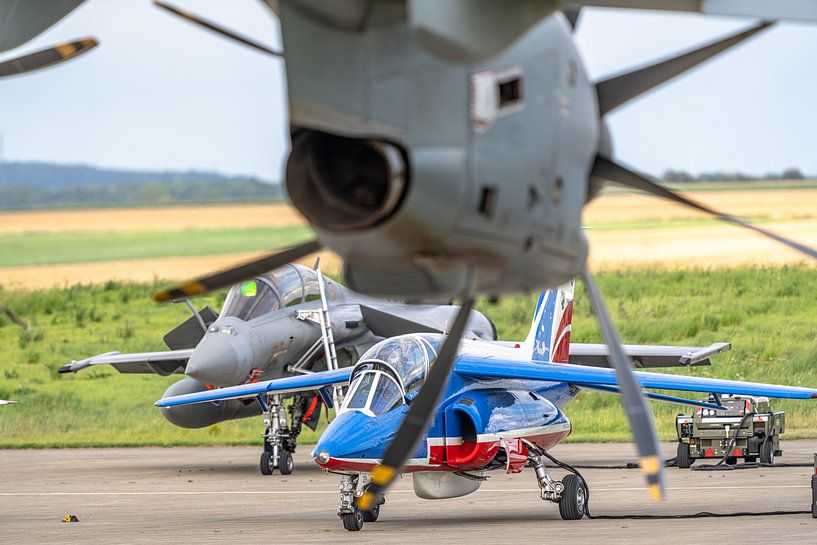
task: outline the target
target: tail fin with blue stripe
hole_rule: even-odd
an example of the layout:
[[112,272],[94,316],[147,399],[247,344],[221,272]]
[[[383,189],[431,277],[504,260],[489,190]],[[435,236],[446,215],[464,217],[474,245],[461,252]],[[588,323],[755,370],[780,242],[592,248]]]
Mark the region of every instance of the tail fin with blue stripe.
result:
[[557,288],[544,291],[540,294],[536,307],[530,331],[522,346],[530,354],[533,361],[542,361],[558,363],[567,363],[569,359],[569,350],[572,321],[574,281],[570,282]]

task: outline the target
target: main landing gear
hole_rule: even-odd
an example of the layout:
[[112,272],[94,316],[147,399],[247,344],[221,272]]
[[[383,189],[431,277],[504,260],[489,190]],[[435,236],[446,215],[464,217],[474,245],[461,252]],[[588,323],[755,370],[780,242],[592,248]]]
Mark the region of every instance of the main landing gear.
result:
[[[267,396],[267,405],[265,413],[264,451],[261,455],[260,464],[260,470],[263,475],[271,475],[276,469],[283,475],[290,475],[294,468],[293,455],[297,445],[297,439],[302,429],[304,411],[308,409],[308,403],[311,398],[296,398],[286,411],[283,406],[281,395],[275,394]],[[287,412],[288,412],[291,425],[287,425]]]
[[568,474],[560,481],[553,480],[545,467],[543,456],[531,450],[529,445],[530,454],[529,460],[534,468],[540,490],[541,499],[559,504],[559,512],[562,519],[567,520],[577,520],[585,517],[587,502],[587,488],[582,478],[574,474]]
[[339,485],[340,493],[340,505],[338,509],[338,515],[342,522],[344,528],[349,531],[358,531],[362,529],[364,522],[376,522],[379,516],[381,506],[385,503],[385,497],[381,497],[379,504],[370,511],[361,511],[357,506],[357,500],[363,493],[365,486],[370,482],[370,478],[369,474],[343,474]]

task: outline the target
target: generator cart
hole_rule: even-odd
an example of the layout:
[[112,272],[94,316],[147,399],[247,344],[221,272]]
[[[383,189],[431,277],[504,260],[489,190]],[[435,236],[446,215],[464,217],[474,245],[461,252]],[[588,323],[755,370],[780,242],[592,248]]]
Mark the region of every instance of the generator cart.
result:
[[699,408],[691,415],[678,414],[676,418],[676,428],[679,442],[677,449],[677,467],[682,468],[689,468],[695,460],[704,458],[716,461],[724,458],[727,464],[734,465],[740,457],[746,462],[754,462],[759,461],[764,464],[773,464],[775,456],[782,455],[778,438],[785,430],[785,413],[781,411],[772,411],[768,398],[736,395],[713,396],[703,401],[724,407],[723,409]]

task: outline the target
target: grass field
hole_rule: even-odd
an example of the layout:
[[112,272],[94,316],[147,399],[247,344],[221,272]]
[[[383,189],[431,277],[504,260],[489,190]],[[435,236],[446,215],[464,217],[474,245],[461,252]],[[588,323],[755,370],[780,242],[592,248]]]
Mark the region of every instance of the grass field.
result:
[[307,226],[293,226],[280,227],[206,230],[160,231],[113,233],[94,232],[90,233],[31,233],[24,236],[14,235],[0,235],[0,248],[5,249],[0,255],[0,268],[33,265],[48,265],[152,258],[181,257],[249,252],[285,246],[303,241],[309,238],[312,232]]
[[[32,292],[0,290],[0,299],[20,314],[34,326],[28,334],[4,318],[0,318],[0,398],[20,400],[18,405],[0,408],[0,447],[231,444],[260,444],[261,420],[255,419],[224,423],[200,430],[184,430],[166,423],[152,404],[176,378],[119,374],[110,369],[96,369],[75,375],[59,375],[56,368],[72,360],[111,350],[132,351],[164,349],[160,336],[189,315],[183,306],[158,306],[148,299],[156,285],[111,283]],[[712,368],[683,369],[684,373],[733,379],[817,386],[817,339],[814,316],[817,271],[809,268],[787,267],[782,268],[705,271],[603,273],[597,278],[625,342],[704,345],[717,341],[732,341],[733,351],[717,359]],[[627,441],[629,433],[617,396],[584,392],[566,410],[574,425],[573,441]],[[502,339],[520,339],[526,334],[533,304],[532,297],[512,297],[493,305],[481,301],[479,307],[495,320]],[[787,411],[788,437],[817,437],[817,402],[791,401],[776,404]],[[577,342],[600,342],[581,284],[577,285],[573,340]],[[682,407],[653,403],[662,437],[673,437],[672,418]],[[197,301],[218,308],[225,294],[221,293]],[[316,436],[307,432],[304,441],[314,440]]]

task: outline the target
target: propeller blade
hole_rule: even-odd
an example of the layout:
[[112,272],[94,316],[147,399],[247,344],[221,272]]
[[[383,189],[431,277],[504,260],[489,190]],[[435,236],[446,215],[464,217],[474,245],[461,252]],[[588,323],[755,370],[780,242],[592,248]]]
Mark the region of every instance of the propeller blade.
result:
[[77,41],[67,42],[42,50],[0,63],[0,78],[15,75],[22,74],[57,64],[69,60],[89,51],[99,44],[94,38],[87,37]]
[[154,4],[159,7],[190,22],[215,32],[225,37],[273,56],[279,57],[283,57],[283,52],[272,49],[237,33],[226,29],[212,22],[193,14],[174,6],[168,4],[160,0],[154,0]]
[[639,452],[641,472],[646,476],[649,492],[654,501],[662,500],[664,496],[663,461],[660,446],[651,411],[633,372],[633,363],[624,351],[617,331],[611,319],[601,296],[589,271],[585,267],[582,272],[582,278],[587,290],[593,311],[596,315],[602,334],[610,350],[610,361],[615,370],[624,408]]
[[804,245],[734,216],[716,210],[688,198],[663,186],[646,176],[604,157],[597,156],[590,176],[598,177],[672,201],[711,215],[719,219],[744,227],[787,246],[817,261],[817,250]]
[[227,270],[204,276],[176,287],[158,292],[152,298],[157,302],[166,302],[202,294],[218,289],[229,286],[265,273],[320,250],[323,245],[315,239],[302,244],[276,253],[268,254],[255,260],[234,267]]
[[382,461],[371,474],[371,482],[358,501],[358,507],[363,510],[370,510],[377,505],[381,496],[398,475],[424,435],[436,408],[443,391],[447,384],[458,350],[459,345],[471,312],[474,301],[469,295],[463,302],[448,336],[443,344],[423,386],[412,402],[403,422],[385,453]]
[[762,22],[743,31],[696,49],[661,62],[617,76],[607,79],[596,84],[599,107],[599,112],[602,116],[629,101],[702,63],[721,52],[730,48],[772,25],[772,22]]

